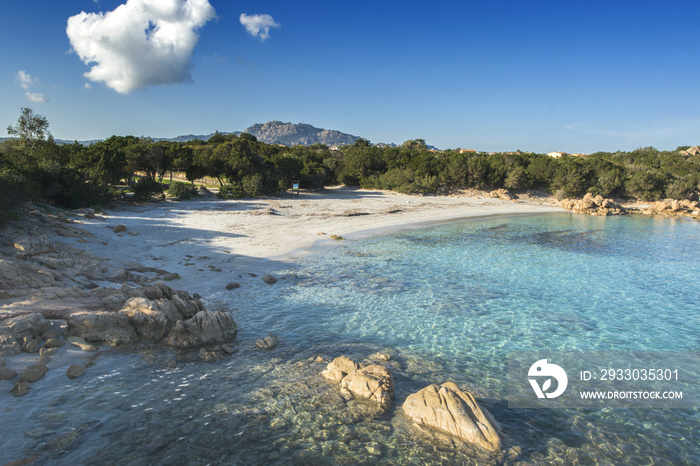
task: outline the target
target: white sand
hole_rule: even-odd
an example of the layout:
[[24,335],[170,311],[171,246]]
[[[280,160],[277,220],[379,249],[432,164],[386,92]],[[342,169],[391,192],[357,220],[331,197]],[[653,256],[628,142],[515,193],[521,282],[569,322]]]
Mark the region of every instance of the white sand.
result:
[[[105,221],[77,218],[84,228],[98,237],[76,246],[118,262],[132,261],[180,274],[182,278],[170,283],[174,287],[193,292],[251,279],[249,272],[264,274],[280,266],[280,261],[290,262],[309,251],[316,244],[334,245],[344,242],[331,239],[329,235],[339,235],[351,242],[368,233],[403,227],[479,216],[557,212],[564,210],[549,204],[463,196],[411,196],[389,192],[337,188],[318,193],[302,193],[298,198],[286,193],[282,197],[248,200],[218,200],[168,201],[163,203],[121,208],[108,212]],[[138,231],[137,237],[126,232],[115,234],[111,229],[118,224],[124,224],[128,231]]]

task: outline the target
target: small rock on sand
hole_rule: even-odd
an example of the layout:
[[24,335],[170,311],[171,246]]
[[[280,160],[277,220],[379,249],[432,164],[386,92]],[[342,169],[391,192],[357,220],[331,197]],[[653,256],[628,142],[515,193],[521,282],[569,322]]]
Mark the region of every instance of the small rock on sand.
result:
[[126,226],[122,224],[115,226],[113,230],[114,233],[118,233],[123,232],[127,230]]

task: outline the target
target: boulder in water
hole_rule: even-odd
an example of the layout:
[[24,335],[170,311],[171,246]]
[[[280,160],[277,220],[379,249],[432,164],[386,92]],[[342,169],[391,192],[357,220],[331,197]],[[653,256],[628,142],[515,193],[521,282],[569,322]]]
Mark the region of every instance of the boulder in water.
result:
[[474,444],[491,451],[499,451],[501,444],[497,424],[489,412],[485,409],[481,408],[471,394],[460,389],[456,384],[449,382],[440,386],[433,384],[409,396],[404,403],[402,409],[406,415],[418,424],[427,426],[455,436],[466,442]]

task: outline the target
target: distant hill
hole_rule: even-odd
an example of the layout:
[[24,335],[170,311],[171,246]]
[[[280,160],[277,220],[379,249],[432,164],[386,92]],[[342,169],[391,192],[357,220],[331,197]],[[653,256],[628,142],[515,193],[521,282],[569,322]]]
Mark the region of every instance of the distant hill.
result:
[[[192,134],[186,135],[182,135],[172,138],[150,138],[154,141],[186,142],[193,140],[201,140],[206,141],[216,133],[211,133],[207,135],[196,135]],[[91,144],[103,141],[105,139],[96,139],[90,140],[77,141],[81,145],[87,146]],[[57,139],[54,141],[58,144],[72,144],[76,141]],[[221,132],[219,133],[225,135],[232,134],[240,135],[241,133],[239,130],[234,132]],[[0,138],[0,142],[2,142],[2,138]]]
[[[280,121],[271,121],[264,124],[254,124],[242,132],[253,135],[260,141],[271,144],[283,144],[287,146],[300,145],[306,146],[318,143],[329,146],[338,145],[352,145],[359,137],[338,131],[319,128],[306,124],[284,123]],[[161,141],[184,142],[194,140],[208,141],[215,133],[205,135],[196,135],[192,134],[182,135],[172,138],[151,138],[155,141]],[[78,143],[86,146],[103,140],[101,139],[78,141]],[[55,139],[56,144],[74,144],[74,140]],[[231,134],[240,135],[242,131],[220,132],[220,134],[226,135]],[[0,138],[0,144],[5,140],[11,138]]]
[[[195,135],[191,134],[187,135],[183,135],[172,138],[154,138],[154,140],[162,140],[174,142],[185,142],[193,140],[199,140],[206,141],[212,137],[216,133],[211,133],[207,135]],[[225,135],[231,134],[240,135],[242,131],[235,131],[233,132],[220,132],[220,134]]]
[[318,143],[329,146],[338,145],[351,145],[361,137],[352,135],[335,130],[329,130],[315,127],[308,124],[300,123],[301,124],[285,123],[278,121],[271,121],[264,124],[253,124],[243,132],[253,135],[260,141],[271,144],[281,144],[289,146],[300,145],[306,146]]

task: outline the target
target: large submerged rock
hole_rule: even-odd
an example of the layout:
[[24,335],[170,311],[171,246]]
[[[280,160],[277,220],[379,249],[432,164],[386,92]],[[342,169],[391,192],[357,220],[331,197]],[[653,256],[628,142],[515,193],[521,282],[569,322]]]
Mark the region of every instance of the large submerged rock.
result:
[[430,427],[452,435],[490,451],[499,451],[501,444],[497,424],[489,412],[485,409],[481,408],[471,394],[462,390],[454,383],[448,382],[440,386],[432,384],[407,398],[402,408],[406,415],[418,424]]

